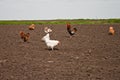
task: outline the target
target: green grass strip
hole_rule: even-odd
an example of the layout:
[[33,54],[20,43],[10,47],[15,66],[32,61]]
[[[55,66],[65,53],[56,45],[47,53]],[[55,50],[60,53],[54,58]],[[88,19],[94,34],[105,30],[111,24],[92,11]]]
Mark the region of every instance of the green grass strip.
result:
[[28,24],[26,25],[33,24],[64,24],[68,23],[75,24],[109,24],[120,23],[120,19],[59,19],[55,20],[0,20],[0,25],[7,25],[12,24],[10,25],[15,25]]

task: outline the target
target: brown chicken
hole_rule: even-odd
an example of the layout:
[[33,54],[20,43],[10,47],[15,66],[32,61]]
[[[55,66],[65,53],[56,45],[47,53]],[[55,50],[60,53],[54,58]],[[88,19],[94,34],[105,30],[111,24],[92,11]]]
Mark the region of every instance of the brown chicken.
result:
[[77,29],[75,28],[71,29],[71,26],[68,22],[66,26],[67,28],[67,30],[71,37],[72,36],[77,32]]
[[114,31],[113,27],[109,27],[109,35],[114,35],[115,33],[115,29]]
[[29,30],[34,30],[35,28],[35,24],[33,24],[29,26]]
[[25,42],[27,42],[28,41],[30,37],[30,33],[26,33],[22,31],[20,31],[20,34],[19,32],[21,39]]

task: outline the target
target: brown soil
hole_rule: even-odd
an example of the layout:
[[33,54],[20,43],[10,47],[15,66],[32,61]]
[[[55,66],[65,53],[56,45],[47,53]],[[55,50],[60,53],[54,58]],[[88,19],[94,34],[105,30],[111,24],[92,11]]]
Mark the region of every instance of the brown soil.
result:
[[[68,33],[66,30],[66,26],[64,25],[36,25],[36,26],[35,30],[30,30],[28,29],[28,25],[0,25],[0,80],[120,80],[120,24],[111,24],[113,25],[107,24],[109,25],[71,25],[78,29],[78,31],[74,37],[70,38]],[[56,47],[54,51],[51,51],[47,49],[47,47],[44,42],[41,41],[41,39],[45,34],[43,30],[45,26],[52,26],[50,27],[53,31],[50,35],[51,39],[55,39],[60,40],[61,44],[57,46]],[[30,40],[27,42],[23,42],[19,35],[19,31],[22,31],[20,30],[31,33],[30,34]],[[115,30],[115,35],[108,35],[108,28],[109,26],[113,26]]]

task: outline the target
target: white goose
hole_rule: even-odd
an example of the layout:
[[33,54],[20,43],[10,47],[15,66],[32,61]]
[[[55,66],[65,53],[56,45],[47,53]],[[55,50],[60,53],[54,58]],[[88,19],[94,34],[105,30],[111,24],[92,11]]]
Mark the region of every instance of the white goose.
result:
[[60,42],[61,41],[55,40],[50,40],[49,33],[45,36],[48,36],[44,38],[46,44],[48,48],[52,48],[50,49],[54,50],[54,47],[58,45]]

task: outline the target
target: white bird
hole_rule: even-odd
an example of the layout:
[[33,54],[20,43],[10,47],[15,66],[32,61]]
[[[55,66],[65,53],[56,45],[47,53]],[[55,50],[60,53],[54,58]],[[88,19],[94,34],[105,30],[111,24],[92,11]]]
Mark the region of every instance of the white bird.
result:
[[44,30],[45,33],[48,33],[52,32],[52,29],[51,29],[47,27],[45,27]]
[[[55,40],[50,40],[49,38],[45,37],[45,42],[48,48],[51,48],[53,50],[55,46],[57,46],[60,42],[61,41]],[[49,33],[46,35],[49,36]]]
[[50,39],[49,33],[48,33],[40,40],[45,41],[45,39]]

